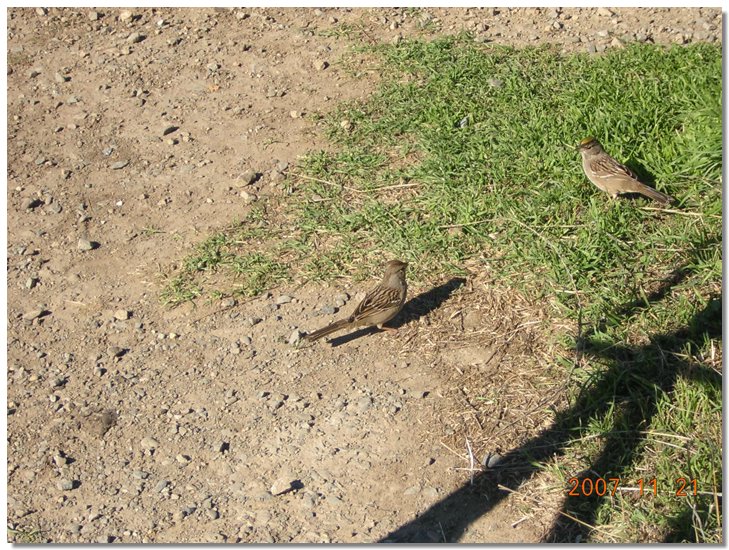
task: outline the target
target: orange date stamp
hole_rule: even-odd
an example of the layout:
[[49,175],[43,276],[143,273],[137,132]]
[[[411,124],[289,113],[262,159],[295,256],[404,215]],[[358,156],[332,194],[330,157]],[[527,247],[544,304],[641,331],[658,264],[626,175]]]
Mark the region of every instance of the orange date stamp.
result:
[[[569,497],[577,497],[604,496],[607,494],[614,496],[617,491],[637,491],[640,496],[651,494],[657,496],[659,488],[659,482],[654,478],[646,480],[638,478],[637,487],[622,487],[620,478],[615,477],[607,478],[600,477],[592,478],[587,477],[583,478],[573,477],[567,481],[571,486],[567,494]],[[698,484],[696,479],[688,479],[680,477],[675,479],[671,489],[676,497],[685,497],[691,495],[696,496],[698,493]]]

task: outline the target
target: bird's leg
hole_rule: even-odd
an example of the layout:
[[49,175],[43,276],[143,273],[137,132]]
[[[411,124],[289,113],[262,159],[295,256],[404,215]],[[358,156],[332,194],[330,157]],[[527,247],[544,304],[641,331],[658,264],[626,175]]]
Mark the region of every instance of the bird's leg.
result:
[[380,324],[376,326],[378,329],[386,331],[392,333],[396,333],[398,332],[398,328],[388,327],[381,324]]

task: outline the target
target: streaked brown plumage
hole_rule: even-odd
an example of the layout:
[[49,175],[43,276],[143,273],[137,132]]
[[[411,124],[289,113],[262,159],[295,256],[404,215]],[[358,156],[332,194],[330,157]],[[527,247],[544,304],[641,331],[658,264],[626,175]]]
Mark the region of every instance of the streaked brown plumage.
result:
[[407,292],[407,285],[405,275],[407,263],[397,260],[391,260],[386,265],[383,280],[367,294],[348,318],[340,320],[304,336],[304,339],[313,341],[345,328],[350,328],[362,326],[376,326],[381,329],[386,328],[382,325],[397,315],[403,307]]
[[635,174],[627,167],[619,163],[605,152],[601,144],[593,136],[581,140],[579,147],[583,161],[583,168],[587,177],[594,185],[614,198],[623,193],[638,193],[665,205],[670,204],[675,199],[640,182]]

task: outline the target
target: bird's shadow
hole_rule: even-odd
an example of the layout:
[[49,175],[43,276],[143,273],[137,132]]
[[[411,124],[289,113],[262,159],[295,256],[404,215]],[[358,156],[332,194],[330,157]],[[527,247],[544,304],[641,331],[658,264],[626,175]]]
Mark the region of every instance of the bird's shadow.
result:
[[[442,284],[416,296],[405,303],[401,312],[391,321],[387,323],[387,326],[398,329],[409,323],[427,315],[436,309],[451,296],[452,293],[466,282],[466,279],[462,277],[455,277]],[[330,339],[329,341],[334,348],[366,335],[381,331],[375,327],[366,327],[347,334]]]

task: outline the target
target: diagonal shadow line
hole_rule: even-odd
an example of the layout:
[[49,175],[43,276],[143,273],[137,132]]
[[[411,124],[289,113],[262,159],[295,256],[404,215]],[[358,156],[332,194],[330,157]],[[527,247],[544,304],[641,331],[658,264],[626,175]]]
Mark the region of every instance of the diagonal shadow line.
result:
[[[642,356],[648,352],[662,355],[665,350],[677,350],[690,338],[702,331],[712,337],[721,336],[721,305],[720,300],[714,300],[693,319],[689,327],[657,338],[649,346],[605,348],[601,353],[616,362],[590,387],[583,390],[572,407],[558,416],[553,426],[505,456],[498,468],[476,474],[473,486],[466,484],[432,506],[421,515],[388,534],[381,542],[436,542],[443,539],[447,542],[457,542],[471,523],[489,511],[509,493],[498,488],[499,479],[508,476],[510,489],[514,490],[529,479],[537,469],[537,464],[551,457],[561,455],[573,440],[573,432],[587,424],[594,415],[605,414],[616,403],[630,398],[635,392],[631,385],[636,379],[645,380],[642,373],[631,365],[633,358]],[[668,391],[673,387],[682,362],[677,362],[668,375],[656,376],[660,383],[646,385],[654,391],[647,392],[648,406],[643,408],[628,405],[625,418],[639,426],[649,422],[655,412],[655,388],[662,388]],[[628,436],[628,451],[619,456],[612,450],[620,447],[612,444],[604,450],[592,467],[622,472],[631,464],[642,436],[637,430]],[[584,533],[584,526],[571,520],[566,526],[562,520],[555,525],[546,540],[575,540],[569,536],[579,527],[578,534]],[[593,518],[599,501],[595,501],[588,509],[588,516]],[[714,382],[721,386],[721,377],[716,375]],[[613,387],[606,397],[604,387]],[[620,443],[625,450],[625,436]],[[702,369],[709,373],[715,375],[710,369]]]
[[[402,311],[387,325],[393,328],[397,329],[409,323],[427,315],[442,305],[452,294],[456,290],[466,282],[466,278],[455,277],[442,284],[416,296],[405,303]],[[366,327],[350,333],[330,339],[329,341],[333,347],[337,347],[356,339],[380,331],[374,327]]]
[[[656,396],[672,392],[679,376],[692,379],[701,378],[718,388],[722,384],[721,375],[708,368],[691,368],[686,360],[675,359],[677,353],[681,352],[685,343],[702,337],[721,338],[721,299],[713,299],[692,320],[688,327],[655,337],[650,344],[633,348],[622,346],[615,346],[601,350],[599,354],[621,366],[620,359],[626,356],[643,357],[641,364],[655,364],[654,373],[636,372],[628,376],[628,385],[622,389],[630,393],[631,399],[625,403],[616,425],[636,426],[631,430],[607,434],[602,451],[589,468],[576,476],[580,485],[585,478],[593,480],[599,476],[605,478],[613,477],[625,482],[622,474],[639,459],[641,442],[643,438],[642,430],[648,428],[657,410]],[[585,538],[591,533],[587,525],[594,523],[598,509],[605,497],[591,496],[566,499],[562,509],[567,515],[578,518],[583,524],[570,519],[557,521],[544,539],[548,541],[559,541],[574,540],[578,537]],[[646,362],[645,357],[651,357],[653,361]]]
[[[675,286],[679,285],[695,272],[687,262],[674,270],[659,284],[657,288],[644,298],[637,298],[629,302],[616,310],[614,318],[619,320],[608,324],[614,325],[618,322],[635,314],[636,312],[644,310],[649,307],[654,303],[663,300]],[[721,243],[721,234],[717,234],[700,239],[691,243],[692,256],[696,257],[698,253],[710,247]],[[599,326],[594,327],[590,330],[584,332],[581,336],[585,341],[599,329],[604,330],[608,323],[603,323]]]

